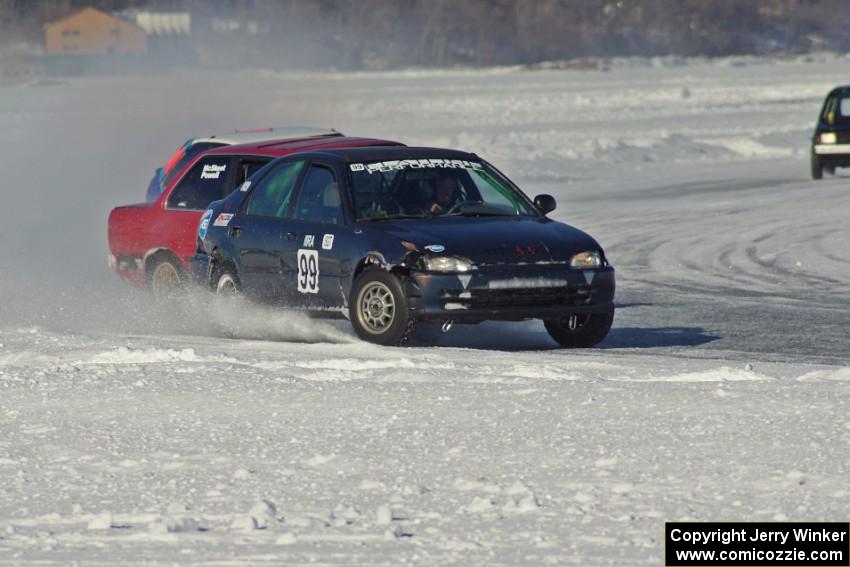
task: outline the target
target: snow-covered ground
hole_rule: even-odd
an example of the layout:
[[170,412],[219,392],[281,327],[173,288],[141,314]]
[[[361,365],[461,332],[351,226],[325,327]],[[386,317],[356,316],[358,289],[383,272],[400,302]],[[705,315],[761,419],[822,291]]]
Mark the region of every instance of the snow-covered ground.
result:
[[[664,520],[837,520],[850,517],[848,383],[850,379],[850,239],[845,218],[850,206],[850,178],[807,179],[808,137],[823,94],[850,71],[850,59],[823,55],[810,61],[619,62],[608,72],[496,70],[334,74],[291,74],[255,71],[71,80],[61,84],[0,89],[4,204],[0,216],[0,564],[172,564],[661,565]],[[111,206],[141,199],[153,168],[187,136],[253,125],[296,123],[336,127],[344,132],[395,138],[411,144],[457,146],[480,153],[516,179],[529,193],[550,192],[560,199],[556,216],[597,236],[618,270],[618,314],[611,334],[598,350],[558,351],[539,323],[493,324],[429,334],[415,347],[391,350],[358,342],[344,322],[321,322],[250,306],[219,305],[193,295],[180,307],[154,305],[145,294],[124,287],[106,268],[105,217]]]

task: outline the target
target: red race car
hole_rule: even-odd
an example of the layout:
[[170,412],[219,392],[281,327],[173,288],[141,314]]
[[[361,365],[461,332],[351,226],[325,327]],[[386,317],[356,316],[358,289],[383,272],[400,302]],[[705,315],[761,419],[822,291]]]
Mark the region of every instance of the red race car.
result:
[[344,135],[335,130],[304,127],[274,127],[243,130],[236,130],[222,134],[217,134],[204,138],[192,138],[182,145],[178,151],[174,153],[164,166],[157,169],[149,184],[146,197],[146,201],[155,201],[176,175],[182,172],[183,168],[202,152],[215,148],[232,145],[251,143],[256,143],[288,139],[301,139],[311,137],[319,137],[340,136]]
[[248,143],[211,149],[198,155],[178,172],[157,199],[152,202],[116,207],[111,212],[108,219],[109,265],[122,277],[136,284],[149,287],[156,293],[169,293],[184,283],[188,276],[188,259],[195,253],[198,225],[204,211],[211,202],[225,197],[242,184],[255,172],[273,159],[299,152],[369,146],[404,146],[400,143],[386,140],[338,136],[314,137]]

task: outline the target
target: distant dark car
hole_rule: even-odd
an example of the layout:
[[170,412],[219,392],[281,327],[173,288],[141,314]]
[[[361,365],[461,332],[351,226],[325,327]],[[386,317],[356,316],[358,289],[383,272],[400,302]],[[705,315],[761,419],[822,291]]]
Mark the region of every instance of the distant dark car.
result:
[[834,89],[827,95],[816,124],[812,140],[811,161],[811,172],[813,179],[821,179],[824,171],[833,175],[836,167],[850,167],[850,86],[842,86]]
[[486,320],[542,319],[551,336],[565,347],[589,347],[605,339],[614,317],[614,272],[599,244],[583,231],[545,217],[556,207],[553,197],[541,194],[532,201],[495,168],[474,154],[444,149],[375,147],[303,152],[276,160],[255,173],[240,190],[210,205],[199,225],[197,253],[190,261],[194,276],[219,294],[242,294],[300,310],[348,317],[358,337],[383,345],[405,344],[418,320],[442,322],[445,328],[454,323],[476,323]]

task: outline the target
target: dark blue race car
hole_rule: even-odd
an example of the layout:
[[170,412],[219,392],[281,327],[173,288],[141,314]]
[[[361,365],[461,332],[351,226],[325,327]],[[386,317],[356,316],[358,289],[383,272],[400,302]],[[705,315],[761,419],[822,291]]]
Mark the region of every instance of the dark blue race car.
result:
[[444,149],[372,147],[296,154],[270,162],[227,198],[213,203],[199,225],[198,252],[191,263],[195,276],[219,294],[241,293],[253,298],[315,313],[336,314],[349,318],[359,338],[388,346],[406,343],[418,321],[476,323],[486,320],[542,319],[550,335],[565,347],[590,347],[607,335],[614,316],[614,272],[598,243],[586,233],[545,216],[555,208],[555,199],[541,194],[532,201],[495,168],[474,154]]

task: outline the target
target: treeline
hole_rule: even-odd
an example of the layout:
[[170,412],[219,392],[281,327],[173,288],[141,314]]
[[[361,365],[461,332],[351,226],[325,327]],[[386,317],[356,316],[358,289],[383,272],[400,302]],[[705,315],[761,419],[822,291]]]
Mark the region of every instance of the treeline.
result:
[[0,25],[4,28],[39,33],[43,23],[84,5],[94,5],[110,11],[134,7],[165,10],[190,10],[199,42],[212,21],[230,20],[247,23],[224,38],[219,37],[214,44],[225,51],[229,44],[245,57],[277,58],[280,66],[325,65],[346,68],[376,67],[517,64],[593,56],[656,55],[717,55],[807,51],[824,49],[850,50],[850,0],[147,0],[0,0]]

